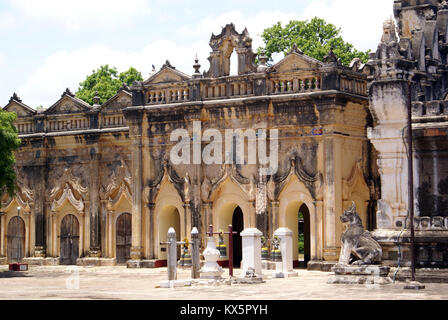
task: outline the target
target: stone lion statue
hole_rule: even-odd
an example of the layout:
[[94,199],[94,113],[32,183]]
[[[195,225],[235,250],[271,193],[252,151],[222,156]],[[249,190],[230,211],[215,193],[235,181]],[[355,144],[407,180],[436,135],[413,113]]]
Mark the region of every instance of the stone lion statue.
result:
[[356,261],[352,265],[370,265],[380,263],[382,256],[382,249],[378,242],[371,236],[370,232],[364,230],[362,221],[357,212],[355,203],[353,202],[352,206],[344,211],[343,215],[340,218],[342,223],[347,225],[347,229],[342,235],[342,246],[339,260],[339,264],[345,265],[349,265],[351,261],[350,260],[351,254],[353,254],[360,259]]

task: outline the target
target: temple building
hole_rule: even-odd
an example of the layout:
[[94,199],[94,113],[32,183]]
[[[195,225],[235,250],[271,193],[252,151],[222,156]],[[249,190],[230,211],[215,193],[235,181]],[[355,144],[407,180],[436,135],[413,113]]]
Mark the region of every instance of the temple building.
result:
[[[47,109],[38,111],[28,106],[15,94],[3,110],[18,113],[17,127],[23,146],[16,152],[17,194],[13,199],[5,195],[1,200],[0,241],[0,259],[5,263],[19,257],[31,265],[108,265],[125,264],[129,267],[157,267],[166,265],[166,249],[162,244],[170,227],[175,228],[179,241],[189,237],[193,226],[199,229],[204,247],[208,225],[224,232],[231,223],[237,232],[253,228],[260,230],[266,238],[272,239],[275,229],[286,227],[292,230],[296,240],[303,232],[305,262],[316,268],[338,260],[343,226],[339,218],[354,201],[365,226],[383,246],[384,264],[397,265],[401,252],[409,262],[407,242],[408,210],[407,189],[408,175],[405,137],[408,83],[412,85],[413,134],[414,138],[416,219],[420,266],[447,266],[448,216],[444,209],[448,206],[447,102],[448,8],[447,2],[434,1],[395,1],[394,10],[398,28],[394,20],[386,21],[381,43],[366,65],[355,59],[349,66],[344,66],[331,50],[322,62],[307,56],[296,46],[277,64],[267,66],[263,53],[256,60],[248,30],[238,33],[233,24],[226,25],[220,34],[211,36],[210,70],[201,71],[201,66],[196,58],[191,75],[178,70],[168,61],[145,81],[122,87],[115,96],[100,106],[97,100],[91,105],[77,98],[67,89],[58,101]],[[278,144],[276,170],[270,174],[261,174],[266,162],[261,157],[245,152],[242,160],[217,163],[198,162],[195,153],[209,149],[213,141],[204,137],[198,139],[198,124],[202,135],[207,131],[226,136],[226,132],[233,130],[230,149],[224,148],[217,158],[234,160],[239,138],[245,151],[265,140],[272,160],[272,145]],[[173,150],[180,144],[172,139],[172,133],[180,130],[188,132],[190,163],[172,163]],[[241,239],[237,235],[234,243],[235,267],[241,262]],[[230,57],[234,51],[238,58],[237,75],[230,75]],[[294,263],[299,266],[298,241],[294,241]],[[228,258],[222,257],[220,264],[226,265]]]

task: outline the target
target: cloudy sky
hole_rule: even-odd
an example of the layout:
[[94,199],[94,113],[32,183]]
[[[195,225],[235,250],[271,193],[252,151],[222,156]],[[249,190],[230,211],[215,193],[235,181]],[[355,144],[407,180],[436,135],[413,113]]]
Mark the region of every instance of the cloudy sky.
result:
[[240,33],[246,26],[254,41],[254,50],[262,44],[260,35],[264,29],[279,21],[285,24],[293,19],[302,20],[318,16],[342,28],[344,38],[360,50],[375,50],[382,33],[382,22],[392,15],[393,0],[284,0],[280,1],[270,0],[125,0],[0,0],[0,106],[6,105],[13,93],[17,92],[24,102],[32,107],[42,106],[46,108],[53,104],[67,87],[75,93],[80,82],[95,69],[104,64],[115,66],[121,72],[133,66],[143,73],[144,79],[148,76],[153,64],[159,69],[166,59],[183,72],[190,74],[194,71],[192,67],[196,53],[202,65],[201,71],[207,70],[209,65],[207,60],[210,50],[208,43],[211,33],[219,34],[222,27],[232,21]]

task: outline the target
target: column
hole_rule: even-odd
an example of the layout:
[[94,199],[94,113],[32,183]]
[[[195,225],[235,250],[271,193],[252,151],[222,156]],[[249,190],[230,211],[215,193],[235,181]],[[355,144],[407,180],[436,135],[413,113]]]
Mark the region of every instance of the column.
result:
[[146,214],[146,218],[147,224],[145,240],[146,250],[146,258],[149,259],[153,259],[155,258],[155,254],[154,249],[155,251],[154,234],[154,216],[155,204],[153,203],[149,203],[146,208],[145,210]]
[[[90,215],[88,217],[90,225],[90,236],[89,257],[100,257],[101,255],[100,223],[99,212],[100,205],[99,190],[99,162],[100,154],[98,151],[98,141],[96,141],[95,145],[92,147],[90,152],[91,158],[89,165],[90,184],[89,188],[90,196],[90,210],[86,212]],[[94,137],[98,140],[99,135]]]
[[261,250],[261,242],[262,232],[257,229],[253,228],[247,228],[241,232],[243,252],[242,253],[243,257],[242,266],[242,272],[241,276],[244,277],[249,268],[253,268],[255,270],[255,274],[259,277],[263,276],[262,275]]
[[142,179],[143,175],[142,158],[142,128],[143,110],[137,107],[138,108],[128,108],[123,111],[130,129],[131,148],[132,160],[132,236],[131,259],[134,263],[128,264],[130,266],[140,267],[140,262],[143,255],[142,230]]

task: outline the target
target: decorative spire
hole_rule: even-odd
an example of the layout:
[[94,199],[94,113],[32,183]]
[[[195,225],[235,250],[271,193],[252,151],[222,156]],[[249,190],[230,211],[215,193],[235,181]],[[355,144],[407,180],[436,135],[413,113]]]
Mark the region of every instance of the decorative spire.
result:
[[166,67],[168,67],[172,69],[177,69],[172,65],[171,64],[169,60],[166,60],[165,64],[162,66],[162,69]]
[[96,107],[100,106],[100,99],[98,91],[97,92],[96,90],[95,95],[93,99],[93,103],[94,102],[93,106]]
[[296,43],[294,43],[289,54],[295,53],[303,55],[301,54],[305,53],[300,49],[298,48]]
[[21,103],[22,103],[22,101],[15,92],[14,94],[13,92],[13,96],[10,98],[9,102],[12,102],[13,100],[18,102]]
[[337,56],[336,56],[334,52],[334,48],[332,46],[328,55],[324,57],[323,62],[329,64],[334,63],[332,64],[336,64],[340,62],[340,61]]
[[198,78],[202,77],[201,73],[200,72],[201,65],[199,64],[199,60],[197,55],[196,53],[195,64],[194,63],[193,67],[195,70],[194,75],[193,73],[193,78]]
[[120,92],[120,90],[127,91],[129,92],[130,90],[129,86],[124,82],[123,81],[122,86],[119,90]]
[[72,97],[76,96],[69,90],[71,89],[67,88],[62,95],[63,98],[66,94],[67,95]]
[[264,49],[262,49],[262,50],[259,54],[258,58],[260,63],[258,67],[257,68],[257,72],[263,72],[269,68],[266,63],[267,63],[268,57],[267,59],[266,53]]

